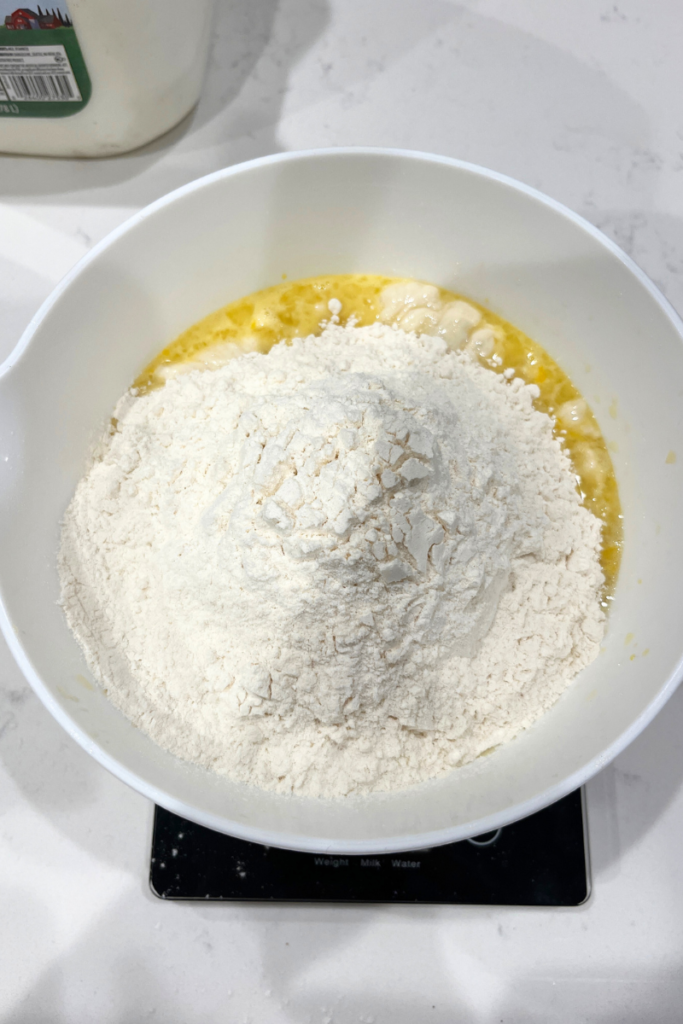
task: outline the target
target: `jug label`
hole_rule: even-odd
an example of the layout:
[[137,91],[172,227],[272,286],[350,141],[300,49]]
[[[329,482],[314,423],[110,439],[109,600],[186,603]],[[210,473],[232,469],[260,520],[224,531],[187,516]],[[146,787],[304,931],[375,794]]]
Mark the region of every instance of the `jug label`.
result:
[[15,7],[16,0],[0,0],[0,117],[64,117],[78,112],[87,104],[91,93],[91,83],[67,7],[64,3],[46,10],[41,8]]

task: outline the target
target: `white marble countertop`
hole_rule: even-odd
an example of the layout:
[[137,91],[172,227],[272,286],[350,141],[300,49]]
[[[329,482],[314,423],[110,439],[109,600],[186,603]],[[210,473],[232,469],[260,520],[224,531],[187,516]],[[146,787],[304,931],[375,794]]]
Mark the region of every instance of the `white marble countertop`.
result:
[[[199,1022],[431,1024],[540,1022],[680,1022],[683,1018],[683,690],[646,732],[587,788],[593,869],[593,898],[579,910],[164,904],[149,894],[147,878],[152,809],[147,801],[107,774],[66,736],[32,695],[3,645],[0,651],[0,1021],[54,1024],[126,1024],[149,1019],[171,1024]],[[457,156],[515,176],[583,213],[627,250],[683,313],[683,7],[674,0],[526,0],[524,5],[492,0],[220,0],[213,57],[199,109],[170,135],[131,156],[96,162],[0,158],[0,361],[10,351],[31,316],[61,276],[89,247],[141,206],[195,177],[234,162],[280,150],[359,144],[398,146]]]

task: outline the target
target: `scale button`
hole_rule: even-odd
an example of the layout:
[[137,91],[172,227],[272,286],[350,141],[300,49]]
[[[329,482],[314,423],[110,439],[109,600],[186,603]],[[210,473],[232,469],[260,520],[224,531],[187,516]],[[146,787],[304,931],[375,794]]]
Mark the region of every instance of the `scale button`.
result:
[[485,833],[467,840],[471,844],[480,847],[484,847],[489,846],[496,842],[502,832],[502,828],[497,829],[497,830]]

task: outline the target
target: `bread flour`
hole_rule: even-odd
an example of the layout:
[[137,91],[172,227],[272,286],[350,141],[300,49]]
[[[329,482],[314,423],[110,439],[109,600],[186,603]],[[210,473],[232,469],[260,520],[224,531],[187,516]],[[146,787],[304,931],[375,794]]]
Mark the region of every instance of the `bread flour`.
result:
[[63,608],[91,668],[113,702],[158,744],[182,758],[261,787],[324,797],[402,788],[442,774],[515,735],[552,705],[577,673],[596,656],[605,627],[600,602],[600,522],[580,504],[571,467],[547,417],[532,407],[538,389],[483,368],[467,354],[449,351],[443,341],[378,324],[359,329],[331,323],[321,336],[277,345],[267,355],[248,353],[213,371],[194,370],[147,394],[124,396],[115,413],[117,425],[78,488],[64,520],[60,559]]

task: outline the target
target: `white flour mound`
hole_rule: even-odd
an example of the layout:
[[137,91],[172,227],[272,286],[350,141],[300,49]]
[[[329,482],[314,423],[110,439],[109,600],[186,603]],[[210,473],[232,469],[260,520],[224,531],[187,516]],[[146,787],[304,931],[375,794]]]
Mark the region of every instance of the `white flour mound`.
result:
[[93,671],[114,703],[158,744],[183,758],[260,787],[324,797],[403,788],[446,772],[519,733],[554,703],[580,669],[597,655],[605,624],[600,605],[600,522],[580,504],[570,461],[552,432],[552,420],[532,407],[537,388],[497,375],[434,337],[418,336],[379,324],[354,329],[331,324],[322,335],[275,346],[268,355],[246,354],[212,372],[193,371],[148,394],[124,397],[116,411],[118,425],[78,488],[64,520],[60,561],[63,609]]

